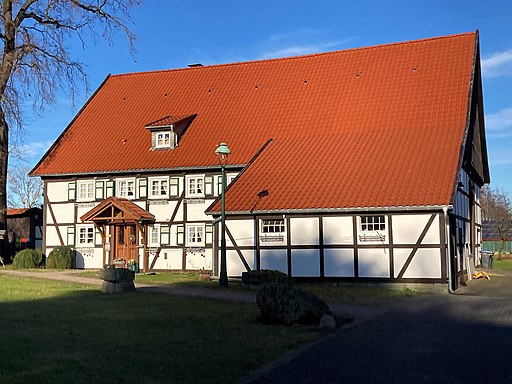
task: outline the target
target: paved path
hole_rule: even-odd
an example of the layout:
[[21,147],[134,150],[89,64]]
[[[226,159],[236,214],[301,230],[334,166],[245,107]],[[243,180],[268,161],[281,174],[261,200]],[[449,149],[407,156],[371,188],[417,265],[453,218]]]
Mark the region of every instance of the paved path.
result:
[[512,276],[508,275],[501,277],[491,275],[491,281],[483,280],[470,281],[467,287],[457,290],[457,295],[436,295],[417,298],[357,326],[341,330],[300,353],[246,377],[242,383],[415,383],[512,383]]

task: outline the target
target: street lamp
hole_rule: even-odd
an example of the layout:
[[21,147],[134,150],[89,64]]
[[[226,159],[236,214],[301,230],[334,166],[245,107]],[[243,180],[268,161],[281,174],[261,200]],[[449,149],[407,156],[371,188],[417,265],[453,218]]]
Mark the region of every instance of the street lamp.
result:
[[225,233],[226,229],[225,220],[225,198],[226,182],[225,167],[227,163],[227,158],[231,151],[226,144],[227,143],[222,142],[217,148],[215,152],[218,156],[219,162],[221,166],[222,181],[221,200],[221,251],[220,268],[219,285],[222,287],[227,287],[228,285],[227,271],[226,258],[226,244]]

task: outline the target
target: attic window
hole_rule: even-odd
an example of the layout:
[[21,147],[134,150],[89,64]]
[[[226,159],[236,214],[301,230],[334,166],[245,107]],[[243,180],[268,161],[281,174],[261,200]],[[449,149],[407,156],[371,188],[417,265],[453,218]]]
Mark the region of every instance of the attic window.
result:
[[163,131],[161,132],[155,132],[154,148],[169,148],[174,147],[171,143],[175,141],[170,139],[175,137],[175,136],[174,132],[170,131]]
[[181,116],[169,115],[152,122],[145,126],[151,133],[151,149],[155,150],[158,149],[172,149],[177,147],[181,138],[190,124],[191,124],[196,115]]

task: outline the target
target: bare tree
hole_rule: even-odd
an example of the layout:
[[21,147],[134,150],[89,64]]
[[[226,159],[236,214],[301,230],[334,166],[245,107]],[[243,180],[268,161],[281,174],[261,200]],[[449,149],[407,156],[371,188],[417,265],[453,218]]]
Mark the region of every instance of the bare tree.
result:
[[[30,100],[36,112],[42,112],[46,106],[54,102],[59,89],[69,93],[73,100],[83,85],[87,89],[87,77],[81,63],[72,59],[67,44],[74,39],[84,48],[86,37],[94,39],[100,38],[111,44],[115,34],[120,32],[127,37],[130,47],[133,51],[134,36],[126,24],[130,21],[129,12],[133,6],[138,4],[138,0],[2,0],[0,9],[3,19],[0,23],[0,43],[2,47],[0,62],[0,230],[6,230],[7,189],[9,128],[21,128],[21,105]],[[0,256],[5,243],[0,240]]]
[[500,246],[498,258],[501,258],[501,254],[503,253],[505,240],[512,235],[512,203],[507,194],[501,191],[485,186],[482,190],[481,196],[482,216],[483,221],[487,222],[491,222],[496,226],[500,242]]
[[18,163],[18,164],[9,166],[8,179],[8,198],[7,198],[9,207],[18,208],[32,208],[41,206],[42,202],[42,194],[43,186],[40,178],[33,177],[29,177],[30,167],[27,165]]

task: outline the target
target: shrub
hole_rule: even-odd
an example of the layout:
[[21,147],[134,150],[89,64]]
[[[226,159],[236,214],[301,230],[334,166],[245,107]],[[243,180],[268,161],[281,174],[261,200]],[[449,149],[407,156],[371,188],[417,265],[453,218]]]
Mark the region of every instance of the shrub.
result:
[[60,246],[53,249],[47,257],[46,266],[47,269],[70,269],[74,268],[75,256],[74,251],[70,247],[66,246]]
[[24,269],[39,268],[41,264],[43,259],[41,250],[37,249],[38,250],[30,249],[24,249],[16,254],[13,261],[13,268],[18,269]]

